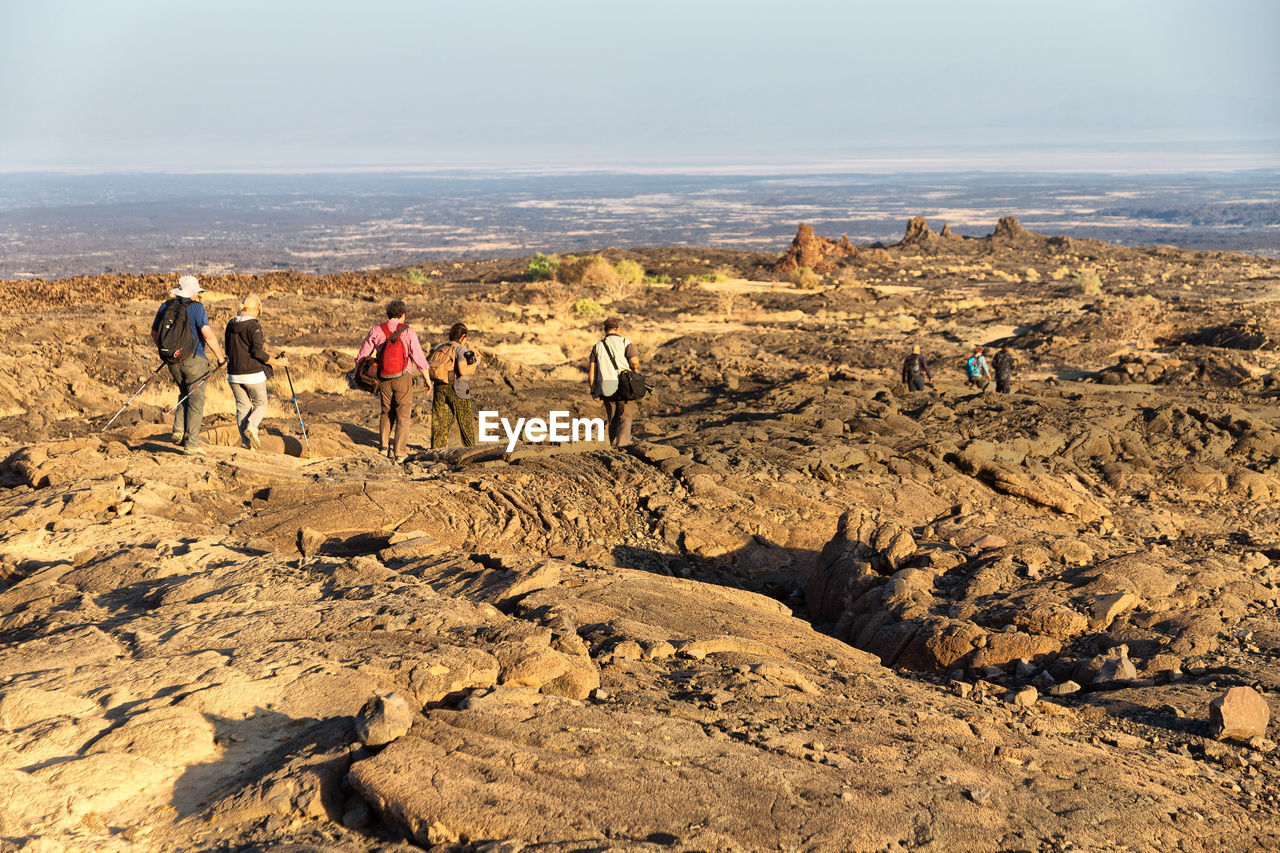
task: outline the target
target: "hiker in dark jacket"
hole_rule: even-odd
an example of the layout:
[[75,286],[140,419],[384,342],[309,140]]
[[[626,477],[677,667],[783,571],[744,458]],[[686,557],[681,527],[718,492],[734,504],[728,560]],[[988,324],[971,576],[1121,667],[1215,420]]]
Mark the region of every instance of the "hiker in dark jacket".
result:
[[994,369],[996,389],[998,393],[1010,393],[1012,373],[1014,366],[1014,360],[1009,348],[1008,344],[1004,344],[994,358],[992,365]]
[[924,391],[926,381],[932,383],[926,360],[920,352],[920,345],[914,345],[911,352],[904,361],[902,368],[902,381],[909,391]]
[[[241,439],[252,449],[261,449],[259,427],[267,409],[267,381],[273,374],[272,359],[266,351],[263,332],[258,318],[261,311],[261,299],[251,292],[243,301],[239,313],[227,325],[224,336],[224,344],[228,360],[228,379],[236,405],[236,420]],[[282,354],[275,363],[286,365]]]
[[168,365],[170,374],[178,387],[181,404],[175,408],[172,435],[174,443],[180,445],[186,454],[205,455],[199,439],[204,406],[206,381],[211,372],[206,350],[212,353],[216,361],[215,369],[226,361],[209,323],[206,311],[198,296],[204,291],[194,275],[182,275],[179,280],[179,287],[169,291],[173,299],[162,304],[153,321],[151,335],[154,341],[161,343],[161,323],[170,302],[177,301],[183,305],[194,345],[191,352],[182,360]]

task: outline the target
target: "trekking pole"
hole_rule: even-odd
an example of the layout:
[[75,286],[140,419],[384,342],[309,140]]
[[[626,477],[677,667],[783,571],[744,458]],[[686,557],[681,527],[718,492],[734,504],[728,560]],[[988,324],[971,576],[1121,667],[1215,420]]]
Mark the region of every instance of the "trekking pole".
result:
[[291,378],[291,374],[288,365],[285,365],[285,371],[296,412],[298,417],[306,451],[308,458],[311,454],[307,432],[302,417],[298,401]]
[[105,431],[131,404],[142,392],[164,366],[163,362],[161,365],[157,367],[137,390],[129,399],[104,426],[101,431]]
[[166,414],[172,413],[185,402],[188,397],[197,390],[211,377],[222,368],[223,364],[219,364],[218,366],[208,372],[196,382],[188,393],[182,396],[175,405],[166,411]]

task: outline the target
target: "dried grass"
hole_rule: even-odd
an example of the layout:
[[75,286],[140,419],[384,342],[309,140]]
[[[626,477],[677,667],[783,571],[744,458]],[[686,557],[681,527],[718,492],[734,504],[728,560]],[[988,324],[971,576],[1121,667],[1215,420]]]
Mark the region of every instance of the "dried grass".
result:
[[563,259],[558,272],[558,279],[568,285],[578,285],[597,288],[616,284],[619,277],[616,268],[601,256],[589,256],[578,258],[567,257]]
[[538,292],[541,301],[546,307],[550,315],[556,317],[563,317],[570,314],[577,297],[572,288],[562,283],[552,282],[544,285]]
[[816,290],[821,287],[822,277],[814,272],[811,268],[802,266],[793,273],[791,278],[793,283],[800,289],[805,290]]

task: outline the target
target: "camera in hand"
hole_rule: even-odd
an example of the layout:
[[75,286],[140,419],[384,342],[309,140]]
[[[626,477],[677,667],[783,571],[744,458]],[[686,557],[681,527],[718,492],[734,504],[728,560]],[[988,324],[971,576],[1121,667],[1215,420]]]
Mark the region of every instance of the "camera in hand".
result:
[[464,358],[468,365],[474,365],[476,362],[476,356],[474,352],[469,350],[464,353]]

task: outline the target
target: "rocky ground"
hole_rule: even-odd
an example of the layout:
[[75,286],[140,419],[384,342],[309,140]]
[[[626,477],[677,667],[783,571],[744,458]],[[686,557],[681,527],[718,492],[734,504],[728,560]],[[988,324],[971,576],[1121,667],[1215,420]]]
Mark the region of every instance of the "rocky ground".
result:
[[[529,283],[518,261],[434,264],[373,274],[229,276],[204,282],[218,329],[248,288],[262,293],[268,343],[288,352],[312,451],[307,455],[285,385],[278,383],[262,452],[237,448],[225,390],[210,394],[206,458],[184,457],[168,442],[163,410],[177,396],[162,374],[108,430],[101,429],[152,370],[149,318],[172,281],[157,276],[0,283],[7,310],[0,320],[0,849],[93,850],[1253,850],[1280,848],[1280,770],[1268,712],[1279,709],[1280,433],[1276,431],[1280,263],[1248,256],[1130,248],[1032,234],[1006,220],[986,239],[958,238],[915,220],[896,245],[856,246],[801,231],[786,256],[687,248],[604,253],[639,261],[660,282],[638,287]],[[421,420],[405,466],[378,457],[371,398],[345,387],[355,348],[387,298],[406,297],[412,323],[432,339],[457,318],[479,330],[478,402],[513,419],[561,409],[592,416],[583,366],[601,318],[573,311],[588,296],[622,319],[657,390],[643,402],[637,443],[623,453],[593,444],[427,450]],[[1009,342],[1018,362],[1012,395],[966,390],[960,364],[973,343]],[[933,389],[906,394],[897,370],[913,342],[931,359]],[[803,267],[822,277],[812,290],[790,283]]]

